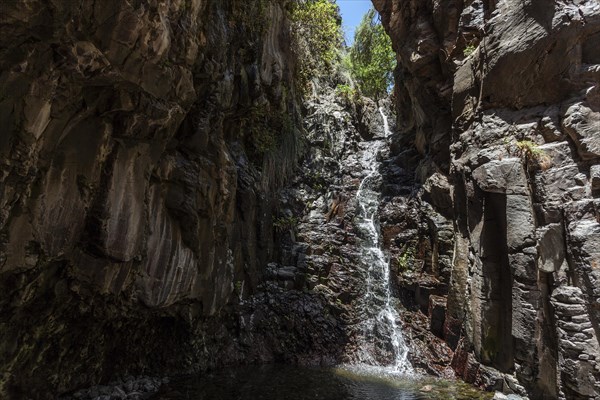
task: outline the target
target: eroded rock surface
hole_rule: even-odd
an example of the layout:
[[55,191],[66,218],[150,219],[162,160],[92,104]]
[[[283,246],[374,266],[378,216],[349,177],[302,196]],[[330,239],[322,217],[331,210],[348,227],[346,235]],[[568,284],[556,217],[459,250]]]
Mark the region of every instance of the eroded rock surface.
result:
[[293,76],[295,61],[289,47],[290,30],[284,1],[175,0],[171,1],[35,1],[4,1],[0,6],[0,283],[0,396],[42,398],[128,374],[150,374],[162,376],[179,371],[238,361],[244,352],[226,351],[238,323],[230,307],[256,291],[269,257],[276,257],[272,218],[277,190],[291,174],[299,154],[299,109]]
[[[25,0],[0,4],[0,332],[0,398],[49,398],[130,375],[162,376],[227,364],[279,361],[314,365],[350,361],[360,345],[356,338],[361,315],[355,303],[362,289],[355,195],[365,172],[361,161],[371,142],[385,137],[378,105],[365,98],[356,103],[335,95],[336,84],[350,84],[338,75],[312,88],[302,122],[285,0],[60,1]],[[600,249],[600,145],[597,126],[600,120],[600,5],[597,0],[407,0],[374,0],[399,57],[394,104],[397,116],[387,150],[381,152],[379,226],[385,253],[389,258],[412,363],[417,370],[447,377],[455,375],[489,389],[536,398],[597,399],[600,392]],[[390,116],[392,105],[383,103],[383,112]]]
[[[529,394],[533,398],[600,399],[599,311],[598,194],[599,135],[600,5],[597,0],[565,1],[452,1],[425,1],[373,0],[398,54],[396,97],[399,130],[404,134],[395,154],[417,151],[420,157],[414,171],[423,188],[415,204],[421,221],[429,221],[428,230],[416,230],[411,237],[401,238],[407,231],[394,233],[396,239],[412,244],[413,261],[398,279],[415,281],[407,301],[416,301],[424,311],[428,306],[431,330],[439,333],[441,298],[447,298],[442,336],[455,351],[453,367],[464,379],[507,393]],[[411,278],[416,274],[431,278]]]
[[[380,205],[375,222],[392,271],[396,273],[401,266],[397,261],[402,253],[400,240],[390,243],[398,232],[406,232],[407,238],[414,229],[423,228],[413,225],[419,218],[411,218],[410,212],[416,209],[409,198],[414,186],[414,176],[411,169],[401,163],[404,157],[390,157],[389,147],[394,143],[395,124],[389,102],[381,101],[379,106],[365,97],[351,103],[336,94],[330,84],[318,88],[306,104],[308,114],[305,121],[309,149],[302,161],[302,171],[283,193],[285,207],[281,218],[298,222],[295,226],[286,226],[282,233],[288,238],[283,262],[296,266],[303,276],[301,288],[305,291],[322,295],[328,304],[333,320],[345,337],[338,361],[344,363],[356,363],[365,362],[361,357],[367,351],[374,362],[387,366],[394,362],[390,348],[391,338],[384,332],[373,331],[367,343],[364,342],[364,321],[373,318],[373,310],[365,309],[363,302],[371,259],[365,257],[365,242],[369,240],[360,226],[361,210],[356,194],[366,175],[373,174],[367,186],[380,194]],[[450,367],[452,352],[444,342],[428,330],[427,305],[423,314],[410,314],[399,304],[394,304],[400,312],[400,319],[395,322],[401,326],[408,349],[408,359],[417,371],[450,378],[455,376]],[[392,282],[394,297],[402,296],[402,291],[397,292],[398,285]],[[389,117],[390,131],[384,132],[384,117]],[[364,131],[365,121],[372,121],[370,130]],[[440,308],[434,305],[433,313],[440,315]],[[377,160],[375,171],[371,170],[373,158]],[[280,285],[291,287],[293,283],[281,282]],[[442,300],[438,305],[444,307]]]

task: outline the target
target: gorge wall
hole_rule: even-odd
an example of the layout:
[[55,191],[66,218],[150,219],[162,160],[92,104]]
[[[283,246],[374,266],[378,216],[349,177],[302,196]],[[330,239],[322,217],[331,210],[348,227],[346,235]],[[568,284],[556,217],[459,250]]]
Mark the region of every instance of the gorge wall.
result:
[[549,1],[373,0],[399,56],[393,104],[339,94],[334,87],[353,83],[336,70],[302,99],[295,77],[298,61],[290,46],[289,0],[192,0],[78,1],[18,0],[0,3],[0,398],[47,398],[129,374],[167,375],[229,364],[278,361],[309,364],[348,362],[361,344],[356,339],[362,317],[354,305],[362,289],[355,195],[364,174],[362,160],[373,139],[383,140],[384,114],[391,118],[390,150],[381,151],[379,219],[383,244],[395,274],[412,365],[416,370],[446,377],[457,375],[477,385],[536,398],[594,399],[600,391],[600,199],[600,4],[594,0]]
[[232,339],[239,327],[232,308],[256,290],[269,257],[277,256],[272,225],[275,194],[293,170],[300,151],[298,94],[294,81],[295,57],[290,50],[290,31],[285,1],[189,0],[157,1],[1,1],[0,11],[0,292],[0,398],[53,398],[60,393],[128,373],[169,374],[238,360],[275,357],[255,343],[240,344]]
[[405,165],[410,159],[421,188],[410,209],[421,223],[399,243],[394,227],[408,219],[408,211],[391,217],[383,228],[391,234],[391,251],[399,254],[399,282],[405,288],[404,301],[430,314],[430,329],[454,348],[453,369],[468,381],[509,392],[528,393],[532,398],[597,399],[600,395],[600,246],[600,51],[600,2],[593,0],[562,1],[512,0],[468,1],[373,0],[398,54],[395,96],[400,137],[395,153]]

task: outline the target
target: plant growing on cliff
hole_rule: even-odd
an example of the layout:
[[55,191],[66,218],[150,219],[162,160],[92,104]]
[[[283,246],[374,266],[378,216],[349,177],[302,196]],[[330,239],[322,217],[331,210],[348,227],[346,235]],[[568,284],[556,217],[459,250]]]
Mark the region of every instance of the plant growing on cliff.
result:
[[293,216],[283,216],[278,218],[274,221],[273,226],[274,226],[276,231],[280,233],[283,232],[292,230],[297,226],[298,222],[298,218]]
[[261,166],[263,157],[265,154],[273,151],[278,147],[284,134],[293,130],[293,122],[289,114],[283,111],[273,111],[266,107],[257,107],[250,110],[241,120],[242,127],[246,132],[246,138],[252,161]]
[[[320,192],[324,191],[327,185],[325,178],[321,173],[320,171],[310,171],[307,175],[307,180],[309,184],[310,187],[314,190],[318,192]],[[327,141],[323,144],[327,147]]]
[[308,83],[313,77],[326,74],[332,71],[334,65],[338,60],[339,54],[338,50],[343,42],[341,23],[337,6],[328,0],[308,0],[300,2],[292,2],[290,12],[292,24],[292,41],[293,47],[298,57],[297,77],[302,87],[306,87]]
[[386,96],[393,84],[393,71],[396,65],[396,58],[395,53],[392,48],[391,40],[385,31],[375,10],[371,8],[365,15],[356,30],[354,38],[354,42],[350,50],[350,67],[353,78],[356,80],[363,94],[376,99]]
[[548,169],[551,165],[551,160],[544,150],[540,149],[538,145],[534,142],[530,140],[521,140],[516,142],[517,151],[517,155],[523,158],[526,165],[531,168],[540,168],[544,170]]
[[346,84],[341,84],[336,87],[335,91],[338,96],[342,97],[345,101],[350,102],[357,99],[358,95],[358,93],[356,89]]
[[463,51],[463,55],[466,57],[467,57],[472,54],[473,54],[476,49],[476,47],[472,44],[468,44]]
[[270,124],[270,115],[268,110],[260,108],[253,108],[242,120],[242,124],[246,127],[251,148],[256,154],[261,156],[265,153],[275,148],[277,142],[275,133]]
[[402,250],[402,254],[397,258],[398,270],[400,273],[404,273],[408,271],[411,267],[415,260],[416,256],[416,248],[411,245],[405,245]]

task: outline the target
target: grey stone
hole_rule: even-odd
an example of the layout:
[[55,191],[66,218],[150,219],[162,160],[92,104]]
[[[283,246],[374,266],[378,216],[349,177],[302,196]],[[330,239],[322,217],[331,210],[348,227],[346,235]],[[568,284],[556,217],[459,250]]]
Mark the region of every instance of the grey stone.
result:
[[[551,300],[559,325],[558,331],[559,349],[561,356],[560,365],[564,382],[566,389],[571,397],[593,397],[600,387],[600,371],[596,370],[587,355],[592,354],[596,355],[600,350],[600,346],[592,328],[587,313],[584,296],[580,288],[574,287],[561,286],[554,290]],[[574,316],[578,322],[567,322],[570,318],[572,321]]]
[[600,165],[592,165],[590,168],[590,178],[591,186],[593,190],[600,190]]
[[[600,7],[596,0],[540,1],[373,0],[397,53],[395,104],[381,101],[391,127],[390,148],[374,154],[367,140],[383,138],[383,119],[374,100],[343,101],[335,96],[335,85],[352,83],[342,72],[313,82],[302,103],[300,83],[293,80],[302,63],[290,48],[290,19],[281,1],[241,2],[176,1],[164,7],[148,0],[103,3],[86,0],[75,2],[4,2],[0,40],[2,59],[0,119],[0,287],[10,289],[0,301],[0,314],[8,318],[0,330],[1,364],[0,397],[10,397],[7,387],[51,395],[56,386],[68,391],[107,375],[142,367],[153,369],[164,359],[172,369],[201,370],[223,364],[276,359],[311,364],[335,363],[352,353],[358,317],[352,305],[361,287],[359,236],[355,231],[356,205],[340,196],[335,208],[328,194],[337,191],[351,199],[364,175],[363,155],[384,159],[371,188],[382,194],[378,215],[382,246],[395,268],[391,281],[410,310],[412,297],[426,307],[431,297],[447,298],[442,333],[455,352],[429,330],[439,333],[443,306],[433,298],[431,320],[407,311],[412,362],[436,375],[451,376],[450,363],[461,378],[494,389],[499,371],[515,371],[516,378],[507,377],[505,389],[523,394],[527,390],[547,398],[593,398],[598,392],[598,339],[594,330],[600,320],[600,241],[597,164],[599,156]],[[275,128],[276,145],[267,152],[259,151],[262,128]],[[301,220],[295,229],[273,230],[276,214]],[[157,388],[158,381],[145,377],[126,381],[131,390]],[[87,351],[71,352],[54,346],[64,343]],[[242,294],[235,289],[238,282],[247,283]],[[116,363],[109,362],[115,353],[123,358]],[[590,163],[590,186],[584,176]],[[306,245],[294,253],[298,241]]]
[[[158,375],[159,359],[182,368],[201,369],[208,360],[239,360],[241,355],[225,354],[218,347],[231,343],[222,336],[218,346],[208,348],[206,357],[190,356],[205,330],[205,318],[228,319],[221,311],[239,300],[234,283],[247,280],[254,290],[261,282],[266,261],[271,261],[277,244],[285,239],[276,235],[272,224],[278,195],[285,181],[293,180],[301,151],[301,103],[291,68],[297,55],[289,51],[290,23],[282,4],[268,0],[259,9],[252,4],[236,2],[230,7],[218,1],[214,8],[201,1],[186,1],[164,7],[153,1],[102,3],[85,0],[76,4],[68,1],[39,4],[30,9],[12,1],[0,7],[7,23],[0,28],[0,46],[9,56],[3,57],[3,70],[16,72],[2,75],[0,110],[0,252],[1,287],[25,272],[37,286],[22,285],[14,289],[40,305],[39,314],[11,312],[10,330],[0,329],[0,342],[9,343],[34,328],[44,340],[28,338],[16,352],[2,348],[0,353],[19,362],[2,359],[0,365],[10,366],[7,375],[20,377],[15,384],[36,399],[42,391],[54,399],[58,388],[69,391],[103,377],[149,366]],[[264,118],[279,141],[268,151],[254,149],[264,124]],[[21,47],[15,37],[38,37],[37,42]],[[88,351],[75,352],[54,348],[57,342]],[[377,111],[364,115],[381,126]],[[7,397],[4,381],[0,383],[0,398]],[[92,302],[98,317],[88,319]],[[60,357],[40,356],[56,349]],[[342,141],[330,140],[335,146],[344,147]],[[252,21],[264,21],[257,30]],[[54,301],[42,301],[50,292]],[[237,31],[243,18],[244,33]],[[76,329],[85,320],[86,330]]]
[[[597,49],[600,8],[596,1],[556,2],[507,0],[488,2],[432,2],[426,12],[418,0],[407,0],[401,8],[393,0],[373,0],[399,54],[398,74],[403,77],[402,95],[396,99],[401,120],[406,122],[407,135],[419,142],[415,149],[437,163],[427,171],[447,171],[453,185],[454,251],[447,307],[447,333],[463,332],[463,345],[473,349],[473,357],[482,362],[481,369],[492,367],[515,372],[515,381],[504,388],[524,396],[527,390],[540,398],[593,399],[595,373],[588,362],[586,348],[598,358],[595,333],[588,323],[600,321],[600,312],[595,309],[600,297],[600,243],[597,239],[599,207],[591,203],[600,186],[596,165],[600,147],[598,129],[600,54]],[[511,355],[504,366],[481,349],[509,337],[502,351]],[[440,160],[445,153],[436,149],[432,141],[438,132],[446,132],[450,151],[449,166]],[[456,364],[455,371],[468,381],[476,380],[465,362]],[[469,45],[476,49],[469,54],[463,51]],[[499,283],[509,273],[509,284]],[[440,88],[436,93],[429,91],[431,87]],[[592,21],[593,29],[584,28]],[[435,113],[432,119],[423,117]]]
[[441,337],[443,336],[443,328],[445,319],[446,309],[446,299],[440,296],[430,295],[429,300],[428,314],[430,321],[430,330],[435,334]]
[[115,386],[112,391],[111,396],[114,397],[121,399],[126,398],[127,395],[125,391],[120,387],[119,386]]
[[574,179],[577,184],[581,186],[584,186],[587,182],[587,178],[585,174],[583,173],[579,173],[574,176]]
[[537,279],[537,272],[535,256],[534,254],[526,254],[524,251],[513,254],[508,254],[509,263],[514,277],[522,282],[535,282]]
[[539,127],[546,142],[556,142],[562,140],[564,140],[565,136],[564,132],[562,132],[561,127],[558,116],[559,110],[559,106],[553,106],[546,110],[545,109],[544,115],[540,121]]
[[517,249],[530,246],[534,244],[535,230],[533,211],[530,198],[524,195],[509,194],[506,199],[507,237],[507,244],[510,249]]
[[451,215],[452,209],[451,187],[446,176],[439,173],[435,173],[429,177],[424,184],[425,195],[424,198],[433,205],[436,210],[446,216]]
[[512,158],[499,161],[498,160],[492,161],[481,166],[474,170],[472,174],[479,187],[484,191],[495,193],[518,194],[527,194],[526,182],[521,159],[517,158]]
[[546,226],[539,228],[537,232],[538,240],[537,250],[539,255],[538,267],[545,272],[550,273],[559,271],[565,260],[565,239],[562,224],[551,224]]
[[292,266],[288,266],[286,267],[282,267],[277,270],[277,277],[282,280],[287,280],[292,281],[295,279],[297,272],[297,268]]
[[566,131],[577,145],[579,155],[584,159],[592,159],[600,157],[600,138],[598,134],[598,130],[600,125],[600,112],[587,102],[578,102],[570,106],[565,112],[563,119],[563,125]]
[[137,386],[133,379],[132,377],[132,379],[128,379],[126,383],[123,386],[124,389],[127,393],[131,392],[137,388]]
[[460,24],[467,29],[471,29],[476,30],[483,29],[484,23],[485,23],[484,8],[483,2],[480,0],[476,0],[469,6],[464,9],[461,15],[460,20]]

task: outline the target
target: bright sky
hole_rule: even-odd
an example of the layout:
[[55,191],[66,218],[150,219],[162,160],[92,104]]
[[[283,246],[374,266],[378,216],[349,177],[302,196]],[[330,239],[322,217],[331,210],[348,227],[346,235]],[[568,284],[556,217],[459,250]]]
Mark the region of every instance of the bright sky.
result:
[[369,0],[337,0],[337,3],[341,11],[346,40],[347,45],[351,45],[354,38],[354,32],[364,15],[372,6],[372,2]]

